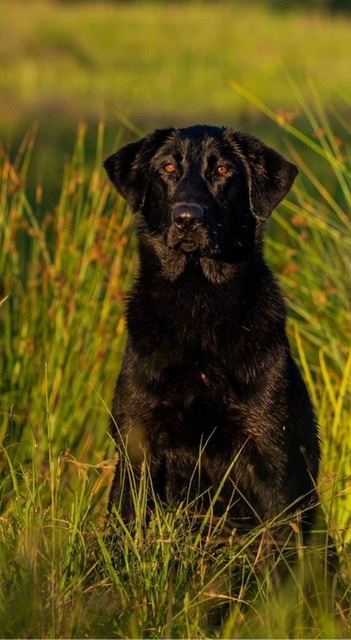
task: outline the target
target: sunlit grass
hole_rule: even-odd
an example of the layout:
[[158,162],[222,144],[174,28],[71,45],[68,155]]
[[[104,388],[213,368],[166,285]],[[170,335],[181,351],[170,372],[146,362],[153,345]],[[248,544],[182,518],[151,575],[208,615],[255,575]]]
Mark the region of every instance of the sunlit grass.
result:
[[[12,454],[20,460],[26,459],[26,452],[34,437],[39,455],[45,460],[48,443],[54,447],[54,453],[74,449],[81,459],[88,459],[91,464],[100,461],[108,441],[105,403],[109,403],[123,344],[123,318],[121,314],[124,295],[130,281],[135,262],[134,243],[130,231],[130,219],[123,206],[112,210],[112,203],[108,204],[110,189],[102,173],[101,140],[104,127],[99,127],[96,166],[91,175],[85,175],[84,160],[84,129],[80,130],[74,157],[66,168],[60,200],[52,212],[41,212],[40,201],[31,205],[27,199],[24,186],[27,160],[33,142],[30,138],[12,165],[4,151],[2,155],[2,203],[0,231],[2,246],[0,261],[2,286],[7,297],[1,308],[1,327],[4,338],[1,347],[1,400],[0,433],[5,447],[17,443]],[[77,403],[73,412],[71,402],[75,399]]]
[[[103,516],[96,508],[93,482],[87,466],[76,466],[68,489],[64,477],[62,459],[52,457],[46,482],[53,498],[45,506],[42,494],[43,479],[34,455],[32,464],[10,471],[14,491],[11,508],[1,517],[0,546],[0,623],[4,637],[66,637],[147,637],[349,637],[349,581],[341,587],[328,583],[324,574],[326,546],[325,536],[309,550],[303,548],[292,530],[291,546],[298,548],[299,562],[286,571],[285,581],[279,584],[275,561],[267,563],[260,543],[262,534],[270,535],[269,530],[257,529],[240,540],[220,535],[224,522],[209,523],[200,536],[198,524],[187,505],[180,505],[174,510],[166,510],[156,503],[153,517],[146,530],[143,520],[146,488],[145,477],[135,498],[136,522],[132,528],[125,526],[116,511],[106,528]],[[344,562],[344,576],[351,579]],[[278,553],[276,560],[285,563]]]
[[[309,106],[298,86],[291,81],[291,89],[309,121],[311,135],[302,132],[291,120],[291,114],[273,110],[243,86],[231,81],[231,87],[277,124],[284,134],[287,152],[300,170],[292,198],[286,200],[273,217],[267,241],[267,255],[279,277],[289,305],[289,329],[293,348],[302,365],[311,396],[315,404],[322,435],[323,451],[323,467],[322,484],[327,492],[327,477],[340,497],[333,505],[333,514],[345,537],[350,539],[351,507],[349,499],[351,476],[350,439],[346,425],[351,425],[351,292],[349,275],[351,271],[351,220],[349,215],[351,192],[351,168],[348,153],[350,130],[344,125],[342,137],[335,135],[328,114],[321,104],[320,95],[315,86],[311,87],[313,106]],[[319,176],[304,159],[304,149],[309,150],[319,160],[312,165],[318,167]],[[335,115],[342,123],[342,118],[335,110]],[[327,185],[321,178],[326,175]]]

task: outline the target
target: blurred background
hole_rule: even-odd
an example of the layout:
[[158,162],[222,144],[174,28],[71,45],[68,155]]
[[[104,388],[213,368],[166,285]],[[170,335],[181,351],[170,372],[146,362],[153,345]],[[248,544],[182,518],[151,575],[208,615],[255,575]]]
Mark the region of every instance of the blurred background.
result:
[[350,124],[349,101],[351,38],[350,0],[263,0],[198,2],[138,1],[113,2],[1,0],[0,12],[0,141],[14,153],[28,129],[36,128],[35,156],[31,164],[29,179],[33,184],[44,183],[44,198],[49,206],[56,202],[62,181],[62,168],[66,157],[71,154],[79,122],[88,124],[86,159],[88,163],[95,157],[97,122],[106,121],[105,145],[107,154],[113,147],[122,124],[127,137],[155,127],[205,122],[228,125],[251,132],[279,147],[277,127],[233,87],[238,83],[250,91],[277,113],[304,126],[299,92],[308,101],[312,85],[317,87],[319,98],[330,112],[337,108]]

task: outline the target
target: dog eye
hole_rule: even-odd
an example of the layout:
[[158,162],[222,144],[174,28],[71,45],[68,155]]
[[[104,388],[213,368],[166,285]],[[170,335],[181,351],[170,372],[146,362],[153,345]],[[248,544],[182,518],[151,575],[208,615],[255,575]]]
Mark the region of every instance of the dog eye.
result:
[[166,163],[163,168],[166,172],[166,173],[170,174],[176,171],[176,168],[174,163]]
[[229,170],[227,166],[225,165],[219,165],[216,169],[216,174],[220,175],[224,175],[228,173]]

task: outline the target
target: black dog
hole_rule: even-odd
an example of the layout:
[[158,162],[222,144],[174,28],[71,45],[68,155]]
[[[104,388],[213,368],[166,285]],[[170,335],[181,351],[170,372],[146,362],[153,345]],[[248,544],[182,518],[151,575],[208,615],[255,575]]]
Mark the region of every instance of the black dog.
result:
[[200,498],[203,508],[218,492],[213,511],[226,514],[234,526],[244,531],[281,513],[299,512],[304,531],[311,527],[320,454],[317,425],[305,385],[291,354],[285,330],[286,311],[279,288],[263,257],[263,233],[265,221],[290,188],[297,173],[296,167],[254,137],[224,128],[197,125],[182,129],[157,130],[140,140],[126,145],[106,160],[105,167],[112,182],[134,212],[141,211],[138,227],[140,262],[139,274],[130,294],[127,308],[128,340],[113,403],[113,415],[117,426],[115,436],[122,451],[111,490],[110,503],[119,505],[125,521],[134,517],[129,476],[124,467],[123,450],[127,453],[137,478],[144,460],[148,461],[154,492],[165,503]]

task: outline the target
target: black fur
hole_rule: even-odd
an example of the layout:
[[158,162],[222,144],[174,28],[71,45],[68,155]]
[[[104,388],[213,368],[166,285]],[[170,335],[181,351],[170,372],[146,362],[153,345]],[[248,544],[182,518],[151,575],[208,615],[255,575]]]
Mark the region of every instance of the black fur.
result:
[[[155,492],[166,504],[201,496],[202,504],[213,497],[227,471],[231,468],[215,506],[219,514],[225,510],[232,524],[243,531],[278,515],[303,510],[304,529],[311,527],[320,454],[316,421],[304,382],[292,358],[285,330],[286,312],[278,284],[263,258],[263,226],[274,208],[287,194],[297,173],[296,167],[254,137],[224,128],[197,125],[188,128],[159,130],[122,148],[106,160],[105,167],[111,180],[134,212],[140,211],[138,226],[140,264],[138,276],[129,296],[127,308],[128,338],[113,403],[116,442],[122,442],[138,477],[143,460],[147,459]],[[120,505],[124,520],[133,519],[133,506],[123,458],[118,463],[109,502]],[[121,476],[126,482],[121,490]]]

